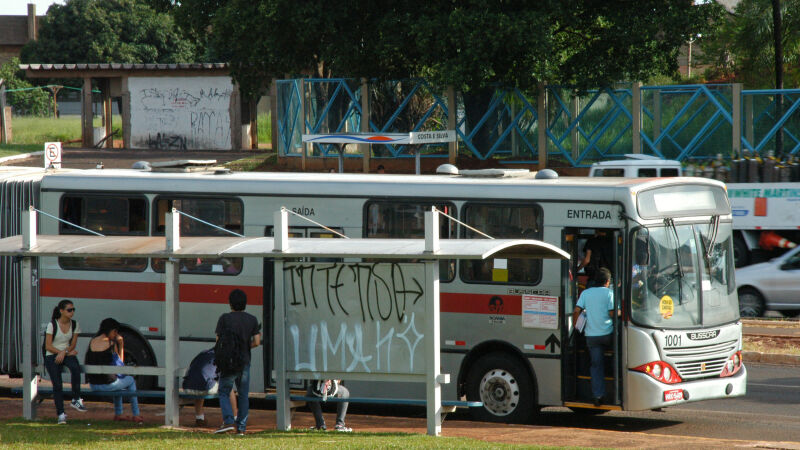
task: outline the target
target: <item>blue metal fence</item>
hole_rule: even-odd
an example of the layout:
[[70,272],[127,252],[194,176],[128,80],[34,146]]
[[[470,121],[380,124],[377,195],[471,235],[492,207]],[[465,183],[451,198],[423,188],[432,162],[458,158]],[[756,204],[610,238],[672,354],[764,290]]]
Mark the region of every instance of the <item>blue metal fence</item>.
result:
[[[580,96],[562,87],[548,86],[537,95],[547,95],[544,104],[516,89],[499,89],[479,99],[458,93],[453,100],[446,97],[445,91],[419,79],[384,82],[367,82],[370,132],[401,132],[446,129],[453,105],[460,153],[482,160],[495,159],[501,162],[538,162],[540,142],[544,142],[548,160],[575,167],[585,167],[596,161],[617,158],[634,151],[679,160],[715,158],[718,153],[731,158],[738,147],[752,154],[765,154],[775,148],[775,136],[782,129],[785,155],[797,155],[800,150],[800,90],[738,90],[731,84],[643,86],[628,84],[588,92]],[[296,79],[278,81],[278,151],[281,156],[299,156],[303,154],[302,133],[357,132],[362,129],[361,82],[351,79]],[[417,150],[424,156],[442,156],[448,154],[446,145],[432,145],[419,148],[372,144],[371,157],[401,158],[412,157]],[[315,144],[306,150],[306,156],[332,157],[337,155],[332,146]],[[782,113],[777,117],[777,95],[784,98]],[[539,129],[540,115],[546,119],[546,127]],[[351,157],[360,157],[361,153],[345,153]],[[741,140],[739,147],[732,145],[737,138]]]

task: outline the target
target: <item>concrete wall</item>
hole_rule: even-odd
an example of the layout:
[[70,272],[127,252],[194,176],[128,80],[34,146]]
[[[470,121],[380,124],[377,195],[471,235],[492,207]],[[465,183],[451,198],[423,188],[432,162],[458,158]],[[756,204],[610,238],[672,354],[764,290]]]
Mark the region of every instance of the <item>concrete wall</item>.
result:
[[177,150],[229,150],[233,148],[231,136],[231,97],[235,89],[229,76],[184,77],[131,77],[127,78],[130,97],[130,148]]

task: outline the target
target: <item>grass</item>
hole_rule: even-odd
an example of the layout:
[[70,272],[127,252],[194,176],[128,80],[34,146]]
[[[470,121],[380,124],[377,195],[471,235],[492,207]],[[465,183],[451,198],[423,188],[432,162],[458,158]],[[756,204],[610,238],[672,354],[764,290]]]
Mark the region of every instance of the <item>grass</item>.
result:
[[516,446],[482,441],[468,438],[434,437],[417,434],[391,433],[342,433],[298,431],[285,432],[271,431],[252,433],[243,437],[166,429],[156,426],[141,426],[123,425],[109,421],[100,421],[92,424],[73,422],[63,426],[54,423],[28,422],[21,419],[0,421],[0,445],[4,448],[46,448],[50,447],[135,449],[164,448],[175,449],[214,448],[222,449],[243,448],[333,448],[338,449],[371,448],[404,448],[421,449],[445,447],[470,449],[497,448],[520,448]]
[[[81,131],[80,116],[69,115],[58,118],[46,117],[16,116],[12,117],[12,139],[10,144],[0,144],[0,157],[43,150],[43,143],[48,142],[65,142],[81,138]],[[121,137],[121,116],[113,116],[112,121],[113,128]],[[102,126],[99,118],[95,118],[92,125],[96,127]]]

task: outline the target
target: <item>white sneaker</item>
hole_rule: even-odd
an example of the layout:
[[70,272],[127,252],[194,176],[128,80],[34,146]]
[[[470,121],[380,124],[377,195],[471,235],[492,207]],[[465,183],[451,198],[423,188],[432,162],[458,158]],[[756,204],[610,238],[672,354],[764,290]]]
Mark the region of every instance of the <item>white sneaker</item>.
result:
[[85,412],[88,410],[85,407],[81,398],[71,400],[70,404],[72,407],[81,412]]
[[67,417],[65,413],[60,413],[62,414],[59,414],[57,423],[60,425],[62,424],[66,424],[67,422]]

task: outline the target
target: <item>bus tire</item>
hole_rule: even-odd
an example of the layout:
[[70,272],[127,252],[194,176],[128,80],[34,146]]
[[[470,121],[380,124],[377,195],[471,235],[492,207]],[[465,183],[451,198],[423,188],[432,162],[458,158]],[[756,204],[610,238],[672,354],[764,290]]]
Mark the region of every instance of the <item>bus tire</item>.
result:
[[529,423],[536,409],[535,398],[531,376],[517,357],[507,353],[492,353],[479,358],[470,369],[466,381],[467,398],[471,401],[483,401],[483,408],[469,408],[473,418],[480,421],[511,423]]
[[[124,362],[126,366],[155,366],[156,362],[148,343],[132,330],[123,328],[120,331],[124,341]],[[137,390],[151,390],[157,387],[157,376],[137,375],[135,378]]]
[[744,240],[741,236],[737,236],[733,239],[734,259],[734,264],[736,268],[741,267],[748,265],[750,261],[749,252],[748,248]]
[[765,311],[765,305],[763,297],[756,289],[746,287],[739,290],[738,296],[739,296],[740,317],[762,317]]

